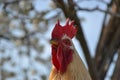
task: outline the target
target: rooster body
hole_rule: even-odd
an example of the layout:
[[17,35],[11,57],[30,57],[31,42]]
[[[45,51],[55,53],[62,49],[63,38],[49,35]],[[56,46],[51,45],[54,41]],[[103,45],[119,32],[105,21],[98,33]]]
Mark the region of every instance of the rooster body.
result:
[[[77,31],[76,28],[73,25],[74,22],[69,23],[69,20],[68,19],[66,25],[61,28],[61,30],[59,29],[57,32],[57,33],[54,32],[56,31],[56,27],[61,27],[61,25],[59,24],[59,22],[56,25],[53,31],[53,33],[52,33],[52,38],[54,38],[52,40],[55,39],[54,41],[56,41],[55,43],[53,43],[53,45],[52,45],[52,63],[53,63],[53,66],[52,66],[51,73],[50,73],[49,80],[91,80],[91,78],[80,57],[79,56],[73,44],[72,39],[76,33]],[[63,27],[66,27],[69,28],[68,30],[70,30],[66,32],[67,29],[66,28],[63,28]],[[59,33],[59,30],[60,30],[61,35],[58,34]],[[61,32],[61,30],[64,30]],[[72,30],[74,30],[72,31]],[[71,31],[69,32],[69,31]],[[58,28],[57,29],[58,29]],[[57,35],[58,34],[58,35]]]

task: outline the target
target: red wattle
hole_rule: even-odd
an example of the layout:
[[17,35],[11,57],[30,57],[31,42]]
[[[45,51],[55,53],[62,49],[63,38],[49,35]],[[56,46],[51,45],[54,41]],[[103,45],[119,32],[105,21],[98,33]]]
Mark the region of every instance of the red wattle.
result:
[[72,51],[69,47],[65,47],[63,44],[59,44],[57,48],[58,49],[52,48],[52,60],[53,64],[56,68],[57,70],[63,73],[66,71],[68,65],[72,60],[73,49]]
[[59,70],[59,63],[57,58],[57,54],[55,53],[57,53],[57,49],[56,48],[52,46],[52,62],[56,69]]

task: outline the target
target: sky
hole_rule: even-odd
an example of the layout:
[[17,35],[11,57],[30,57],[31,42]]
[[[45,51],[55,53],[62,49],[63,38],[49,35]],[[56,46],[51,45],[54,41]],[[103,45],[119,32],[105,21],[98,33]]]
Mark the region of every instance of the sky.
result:
[[[95,50],[99,37],[101,29],[102,21],[103,21],[104,13],[98,11],[90,12],[82,11],[78,11],[77,14],[80,18],[84,18],[84,19],[81,23],[84,34],[89,48],[91,55],[92,56],[94,56]],[[49,6],[51,5],[48,3],[52,3],[51,0],[35,0],[35,2],[33,4],[35,5],[35,9],[40,12],[42,11],[52,9]],[[102,9],[106,9],[106,8],[105,4],[94,1],[85,1],[77,4],[84,8],[93,8],[97,6]],[[81,47],[78,43],[78,42],[74,37],[73,42],[79,54],[86,66],[87,67],[86,63]],[[48,52],[51,51],[50,46],[49,44],[46,44],[46,41],[42,40],[42,44],[45,44],[45,49],[47,49],[47,50],[43,52],[45,53],[41,55],[42,58],[46,58],[50,56],[51,54]],[[42,65],[44,64],[38,65],[39,64],[34,64],[33,67],[35,66],[37,70],[43,70],[39,73],[42,75],[42,73],[48,75],[50,70],[46,70],[47,66],[46,68]],[[48,39],[50,39],[51,34],[52,30],[53,29],[55,24],[51,24],[51,25],[47,32],[44,36]],[[20,64],[24,64],[22,65],[19,66],[23,67],[28,67],[28,65],[23,65],[29,63],[29,61],[27,57],[23,56],[22,59],[23,61],[24,59],[24,62]],[[55,12],[53,12],[48,15],[47,16],[47,17],[51,16],[55,14]],[[112,71],[112,69],[111,69],[108,75],[109,76],[111,75]],[[66,22],[62,21],[61,24],[64,25],[65,23]],[[35,56],[36,56],[34,50],[32,55]],[[39,78],[35,76],[33,76],[37,79],[35,80],[39,80]],[[17,70],[20,72],[17,67],[16,69],[14,67],[14,70]],[[107,80],[111,80],[108,78],[104,79]],[[106,0],[106,2],[109,2],[109,0]],[[16,60],[16,62],[18,61],[19,64],[19,61],[20,60]],[[5,69],[7,66],[8,65],[5,65]],[[18,51],[14,51],[15,53]],[[14,57],[16,57],[15,54]],[[77,1],[79,0],[74,0]],[[14,47],[12,44],[11,45]],[[113,65],[112,68],[114,67]],[[19,74],[22,75],[24,74]],[[32,74],[27,74],[30,75]],[[21,79],[23,78],[18,78]],[[8,79],[11,80],[13,79]],[[36,67],[37,66],[39,67]]]

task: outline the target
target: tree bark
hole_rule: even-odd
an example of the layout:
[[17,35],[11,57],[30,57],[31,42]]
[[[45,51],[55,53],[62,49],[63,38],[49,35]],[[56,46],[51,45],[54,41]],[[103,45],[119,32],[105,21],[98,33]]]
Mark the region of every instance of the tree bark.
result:
[[[118,47],[120,44],[120,19],[119,17],[111,16],[110,20],[109,21],[108,26],[107,24],[105,29],[104,29],[101,41],[99,44],[99,46],[96,52],[95,59],[98,71],[100,75],[101,80],[103,80],[105,77],[106,73],[108,70],[113,58],[116,51],[117,51]],[[113,4],[114,11],[113,9],[114,13],[120,13],[120,2],[119,0],[115,0],[117,1],[117,4],[118,5]],[[114,6],[115,5],[115,9]]]
[[120,49],[119,47],[118,54],[118,58],[116,64],[115,69],[113,73],[112,80],[120,80]]

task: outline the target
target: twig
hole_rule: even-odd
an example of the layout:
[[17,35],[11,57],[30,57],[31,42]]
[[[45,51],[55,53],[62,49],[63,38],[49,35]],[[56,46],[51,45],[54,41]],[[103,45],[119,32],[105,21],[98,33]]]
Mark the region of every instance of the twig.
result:
[[10,40],[10,38],[6,36],[2,35],[0,35],[0,39],[3,39]]
[[77,3],[79,2],[90,1],[94,1],[99,2],[105,4],[110,4],[103,0],[78,0]]
[[116,13],[113,13],[108,10],[104,10],[99,8],[100,7],[91,8],[93,9],[86,8],[82,8],[78,6],[77,5],[77,10],[84,11],[93,12],[94,11],[98,11],[109,14],[109,15],[117,17],[120,17],[120,14]]
[[[106,13],[105,12],[104,18],[102,24],[102,26],[100,36],[98,40],[99,40],[97,44],[96,50],[95,59],[97,67],[97,68],[102,64],[99,64],[99,61],[103,58],[99,56],[103,56],[101,55],[103,54],[99,53],[100,49],[100,45],[102,42],[103,37],[105,29],[106,29],[105,24],[108,14]],[[107,5],[107,12],[113,3],[113,1],[112,1],[108,4]]]
[[17,3],[21,1],[32,1],[30,0],[14,0],[10,1],[9,0],[1,2],[4,4],[3,8],[7,8],[5,7],[9,4],[13,4]]

